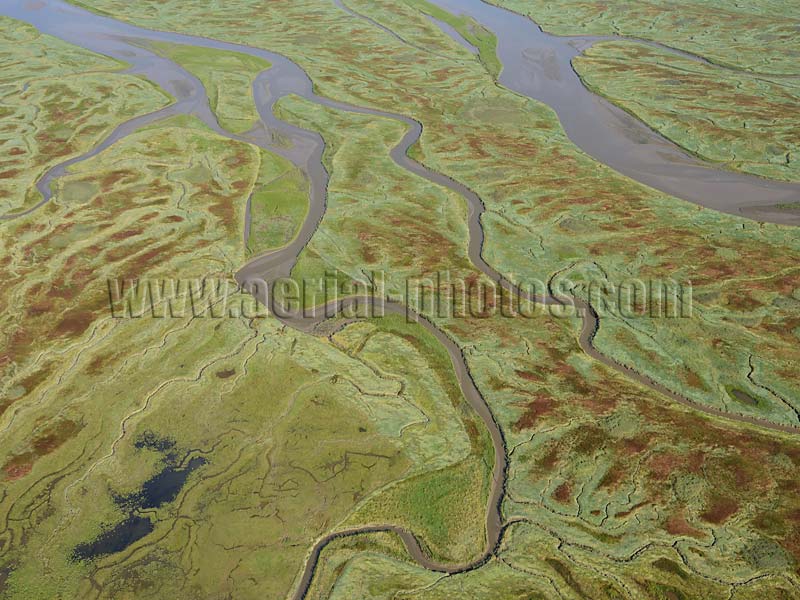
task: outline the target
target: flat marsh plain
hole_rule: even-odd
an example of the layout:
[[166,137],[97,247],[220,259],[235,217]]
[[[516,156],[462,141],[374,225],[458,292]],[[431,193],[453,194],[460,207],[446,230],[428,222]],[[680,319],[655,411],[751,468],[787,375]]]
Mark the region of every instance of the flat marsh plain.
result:
[[[236,298],[234,275],[255,255],[279,249],[295,238],[308,212],[310,184],[301,167],[247,140],[260,125],[252,88],[269,64],[247,55],[167,43],[150,46],[200,79],[226,138],[189,114],[163,119],[133,132],[53,181],[51,201],[23,215],[43,199],[35,184],[50,167],[91,150],[119,124],[172,103],[170,95],[120,63],[53,38],[20,21],[0,16],[0,146],[0,370],[0,597],[12,599],[93,598],[294,598],[312,547],[331,533],[389,524],[411,532],[432,562],[466,566],[485,552],[494,449],[485,424],[465,401],[448,352],[427,328],[398,316],[338,322],[325,332],[303,333],[270,316],[212,318],[216,304]],[[410,156],[474,190],[485,204],[483,259],[508,278],[580,283],[670,280],[692,285],[692,314],[675,319],[603,314],[594,347],[696,405],[760,421],[749,425],[683,406],[585,354],[579,343],[580,320],[545,312],[531,319],[491,315],[432,316],[433,325],[454,341],[504,437],[506,458],[500,542],[479,566],[451,575],[424,569],[392,531],[335,537],[324,547],[305,596],[319,599],[582,598],[800,598],[800,478],[800,300],[800,241],[796,229],[718,213],[650,189],[593,160],[570,143],[551,108],[500,86],[492,32],[423,0],[344,0],[349,13],[333,2],[230,0],[222,10],[203,2],[87,0],[75,4],[141,27],[192,34],[277,51],[304,68],[320,96],[412,117],[424,126]],[[714,1],[611,3],[494,0],[557,33],[641,37],[598,43],[573,62],[584,83],[693,154],[719,166],[785,181],[798,181],[798,13],[788,1],[758,0],[744,8]],[[469,257],[468,207],[460,195],[401,168],[389,155],[407,131],[402,121],[339,111],[290,94],[276,103],[276,117],[323,136],[328,183],[325,214],[291,272],[296,281],[361,280],[366,272],[383,272],[387,290],[400,294],[408,281],[446,271],[453,280],[486,281]],[[110,312],[108,279],[228,280],[232,285],[196,315],[115,319]],[[480,51],[473,55],[427,17],[447,22]],[[707,59],[703,63],[645,43],[650,40]]]

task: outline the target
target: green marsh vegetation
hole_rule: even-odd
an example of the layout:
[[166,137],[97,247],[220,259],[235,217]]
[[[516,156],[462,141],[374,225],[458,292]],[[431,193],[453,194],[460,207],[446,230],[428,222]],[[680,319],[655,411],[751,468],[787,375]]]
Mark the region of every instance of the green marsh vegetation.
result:
[[281,247],[289,243],[296,235],[308,212],[309,186],[304,174],[287,160],[271,152],[261,150],[259,175],[250,197],[251,210],[250,227],[247,249],[250,255]]
[[[747,430],[733,436],[727,426],[713,426],[682,409],[665,406],[658,396],[630,384],[587,360],[574,343],[575,328],[571,320],[543,318],[530,321],[507,319],[443,320],[440,324],[464,346],[471,349],[468,357],[473,373],[507,433],[513,451],[505,515],[549,524],[550,531],[535,552],[553,562],[546,567],[555,579],[568,586],[557,546],[562,531],[573,541],[568,554],[584,545],[585,564],[596,564],[597,552],[610,552],[619,561],[634,553],[645,539],[673,540],[688,534],[701,545],[711,525],[739,548],[759,537],[743,523],[769,505],[756,493],[742,495],[735,482],[749,477],[767,457],[771,442],[759,441]],[[281,116],[299,125],[324,131],[328,148],[325,159],[332,171],[328,211],[294,275],[311,280],[321,277],[331,263],[353,278],[366,267],[386,270],[388,288],[399,285],[405,272],[432,272],[441,267],[441,248],[449,248],[445,257],[462,256],[466,249],[448,245],[451,234],[464,226],[448,215],[461,204],[443,205],[450,194],[414,177],[401,186],[402,171],[388,160],[388,151],[403,133],[399,125],[386,120],[340,114],[294,99],[281,102]],[[729,401],[724,388],[708,389],[694,370],[723,382],[728,377],[749,386],[747,362],[727,366],[722,359],[709,370],[703,346],[677,346],[694,368],[676,373],[673,362],[644,354],[635,339],[613,339],[620,329],[640,331],[640,321],[621,322],[611,319],[603,324],[601,347],[618,352],[644,370],[664,369],[665,380],[682,379],[695,396],[711,403]],[[676,589],[700,588],[710,595],[721,589],[707,580],[721,560],[731,577],[751,567],[736,562],[726,550],[723,556],[691,563],[704,574],[686,582],[677,576],[669,580]],[[369,568],[382,563],[365,549],[362,560],[348,559],[340,580],[330,593],[373,585]],[[568,579],[597,594],[619,593],[619,587],[587,577],[585,568]],[[635,584],[645,593],[664,579],[653,559],[634,563],[649,574]],[[771,415],[778,421],[791,420],[791,413],[772,395],[754,414]],[[529,542],[522,533],[501,556],[518,566]],[[710,324],[689,320],[668,325],[695,340]],[[709,482],[692,460],[714,465],[725,478]],[[397,566],[404,574],[391,592],[425,586],[426,576],[409,585],[405,566]],[[482,569],[479,575],[461,575],[450,578],[457,586],[474,577],[488,587],[494,579]],[[787,478],[791,462],[770,462],[770,477]],[[462,261],[450,262],[452,277],[470,277],[469,266]],[[436,233],[436,242],[414,242],[413,263],[401,249],[410,240],[425,240]],[[382,173],[380,183],[395,195],[368,193],[377,182],[374,173]],[[582,222],[580,218],[556,230],[563,239]],[[575,268],[569,275],[577,281],[599,274]],[[432,224],[411,218],[427,204]],[[622,566],[615,572],[626,585],[635,575]],[[741,506],[726,504],[718,493],[722,489],[722,498],[739,494]],[[335,549],[326,551],[326,561],[340,561]],[[505,236],[514,231],[505,223],[497,223]],[[448,585],[444,581],[433,589],[444,595]],[[507,102],[508,112],[524,107]],[[793,444],[788,443],[781,452],[793,453]],[[733,289],[727,289],[732,303],[737,301]],[[477,101],[464,109],[478,112]],[[726,448],[718,453],[713,450],[719,442]],[[350,241],[357,230],[360,245]],[[559,235],[544,238],[558,244]],[[719,282],[723,290],[736,284]],[[529,592],[538,584],[525,582]],[[448,166],[456,170],[457,156]]]
[[467,17],[452,14],[425,0],[404,0],[405,4],[452,26],[463,38],[477,49],[481,61],[492,76],[497,79],[503,67],[496,55],[497,41],[493,34]]
[[0,214],[15,214],[30,208],[42,199],[34,184],[49,168],[73,156],[78,156],[95,146],[118,125],[138,115],[154,111],[168,104],[170,99],[163,91],[138,77],[120,73],[126,66],[111,59],[91,53],[46,35],[42,35],[33,27],[6,17],[0,17],[0,49],[3,67],[0,71],[0,100],[2,104],[3,131],[0,137],[3,158],[0,167]]
[[[330,339],[301,335],[268,319],[143,320],[133,324],[104,319],[105,290],[86,284],[86,274],[231,275],[246,258],[241,233],[245,204],[265,169],[257,148],[220,138],[186,118],[142,132],[70,172],[51,206],[3,227],[4,306],[25,297],[23,312],[9,313],[3,330],[10,332],[0,363],[13,365],[4,381],[4,424],[15,419],[4,476],[9,492],[1,505],[7,534],[18,541],[1,560],[9,597],[75,596],[93,589],[99,597],[279,597],[287,593],[314,541],[342,526],[393,519],[415,530],[434,554],[456,560],[482,551],[486,465],[484,429],[471,426],[442,351],[421,328],[390,321],[352,324]],[[167,1],[142,12],[127,3],[101,0],[94,7],[155,28],[185,30],[282,51],[309,71],[321,94],[413,115],[426,127],[415,156],[477,190],[487,205],[485,258],[502,272],[547,279],[558,270],[573,278],[673,277],[693,280],[696,302],[694,319],[650,322],[614,318],[604,321],[597,344],[603,351],[711,406],[730,401],[726,389],[739,389],[765,402],[763,406],[723,405],[785,423],[793,418],[782,398],[796,398],[798,245],[792,230],[736,220],[654,193],[596,164],[570,145],[551,110],[498,88],[483,65],[464,51],[451,64],[350,17],[329,3],[231,3],[213,20],[202,6]],[[784,435],[720,421],[672,404],[585,356],[576,342],[577,320],[543,317],[530,320],[494,318],[440,319],[437,324],[463,348],[472,374],[506,434],[510,461],[503,517],[511,523],[496,558],[474,572],[443,578],[412,565],[394,537],[380,533],[327,547],[316,597],[349,598],[367,588],[371,597],[488,597],[617,596],[724,597],[738,581],[737,597],[792,594],[800,552],[796,474],[800,459],[796,441]],[[466,207],[457,195],[400,170],[388,156],[405,131],[400,123],[332,111],[289,97],[280,103],[279,116],[323,133],[331,178],[328,211],[293,275],[305,278],[335,267],[350,279],[369,269],[386,269],[393,284],[446,268],[456,277],[480,277],[467,259]],[[124,551],[86,564],[68,560],[72,550],[123,518],[113,494],[131,494],[161,467],[158,456],[135,447],[146,431],[174,437],[177,448],[207,458],[175,499],[149,514],[156,529]],[[368,13],[410,38],[418,28],[381,0]],[[74,309],[54,323],[48,301]],[[454,42],[431,27],[432,42],[452,50]]]
[[[416,399],[419,422],[408,426],[401,432],[405,443],[416,458],[417,469],[409,471],[406,477],[366,501],[345,523],[350,527],[374,523],[398,524],[417,534],[434,559],[452,563],[468,562],[481,553],[485,544],[484,516],[493,461],[493,449],[484,425],[466,403],[453,373],[449,355],[432,335],[399,315],[388,315],[343,333],[348,348],[357,348],[360,359],[384,372],[418,373],[414,379],[407,382],[407,394]],[[412,347],[425,362],[408,363],[399,341]]]
[[[253,87],[256,77],[271,66],[266,60],[239,53],[160,42],[151,44],[155,50],[176,62],[199,79],[206,90],[211,107],[223,128],[235,134],[245,134],[261,123],[254,102]],[[266,150],[260,150],[261,165],[257,182],[250,197],[251,209],[250,233],[247,243],[248,253],[255,254],[284,246],[292,240],[301,226],[307,212],[308,185],[303,173],[287,160]]]
[[774,179],[800,181],[800,163],[795,159],[800,153],[800,139],[795,116],[800,106],[800,80],[783,81],[780,76],[764,77],[723,69],[671,54],[663,50],[629,42],[607,42],[595,45],[573,61],[577,71],[589,87],[631,113],[692,153],[710,162],[720,163],[726,167]]

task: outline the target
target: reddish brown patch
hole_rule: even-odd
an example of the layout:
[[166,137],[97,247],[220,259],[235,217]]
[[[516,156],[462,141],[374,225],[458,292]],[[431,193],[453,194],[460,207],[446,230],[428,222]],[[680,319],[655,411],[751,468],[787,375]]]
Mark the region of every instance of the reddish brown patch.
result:
[[603,488],[614,488],[622,481],[626,474],[626,470],[621,464],[615,464],[607,470],[599,482],[598,487]]
[[363,260],[367,263],[375,263],[378,261],[378,257],[373,246],[366,243],[362,243],[359,248],[359,252]]
[[625,453],[633,455],[638,454],[644,451],[648,446],[648,440],[641,438],[636,438],[628,439],[624,440],[623,444],[623,448]]
[[524,405],[525,411],[516,422],[513,426],[515,430],[530,429],[537,425],[540,418],[553,412],[555,406],[555,402],[551,397],[540,395]]
[[[122,279],[134,279],[139,277],[143,273],[147,273],[152,266],[160,261],[165,256],[169,256],[172,251],[177,247],[177,243],[168,243],[144,252],[132,258],[130,262],[126,265],[125,270],[122,274]],[[150,242],[146,240],[145,245],[149,246]]]
[[53,311],[54,305],[51,300],[44,299],[37,302],[32,303],[26,310],[27,315],[30,317],[34,317],[39,316],[43,314],[48,314]]
[[567,482],[564,482],[556,488],[552,496],[559,502],[563,504],[567,504],[571,501],[573,493],[571,485]]
[[778,489],[783,493],[792,493],[800,495],[800,481],[793,479],[782,479],[778,481]]
[[35,463],[40,457],[50,454],[74,436],[82,429],[83,425],[70,420],[64,420],[47,428],[34,438],[31,449],[9,459],[3,467],[6,480],[18,480],[31,472]]
[[575,439],[574,450],[583,455],[591,455],[604,448],[608,440],[607,434],[602,429],[591,424],[584,425],[575,430]]
[[10,336],[6,350],[7,353],[13,362],[14,361],[21,362],[21,360],[28,352],[33,341],[33,336],[31,331],[25,328],[20,327]]
[[738,312],[750,312],[764,305],[763,304],[751,296],[745,295],[741,290],[727,296],[727,307]]
[[621,518],[625,518],[629,516],[641,508],[649,504],[646,500],[631,507],[629,510],[622,512],[616,514],[616,517]]
[[4,468],[5,474],[5,478],[10,481],[18,480],[30,473],[33,467],[33,463],[26,463],[24,464],[20,464],[6,465]]
[[233,369],[229,369],[231,370],[226,370],[220,371],[216,373],[216,376],[221,379],[227,379],[233,376],[237,372]]
[[548,471],[553,469],[559,461],[561,453],[560,449],[558,445],[553,445],[542,458],[537,461],[538,466]]
[[101,372],[103,368],[107,362],[105,355],[99,355],[92,359],[92,360],[87,367],[86,372],[91,375],[95,375]]
[[49,378],[50,374],[49,369],[43,368],[36,371],[18,383],[27,390],[28,393],[34,390],[42,383]]
[[111,241],[119,241],[127,239],[131,237],[137,236],[143,233],[143,229],[131,229],[117,232],[110,236]]
[[250,158],[246,152],[237,151],[234,155],[226,160],[226,164],[231,167],[234,168],[250,163]]
[[702,390],[706,389],[705,385],[700,377],[696,373],[689,371],[686,378],[686,381],[689,386],[696,389]]
[[16,147],[9,150],[9,154],[13,156],[17,156],[26,153],[25,149],[17,147]]
[[73,310],[68,312],[56,327],[55,332],[60,335],[75,336],[82,334],[94,320],[94,316],[91,312],[83,310]]
[[687,471],[696,474],[700,474],[704,465],[706,457],[705,453],[701,451],[694,451],[687,457],[686,461]]
[[35,438],[32,444],[34,452],[38,457],[44,456],[51,453],[68,440],[75,436],[82,428],[82,424],[69,420],[63,420],[57,424],[48,428]]
[[117,170],[109,173],[104,176],[101,181],[101,185],[105,192],[113,187],[117,183],[123,181],[127,177],[131,177],[136,175],[131,172],[126,170]]
[[665,452],[654,456],[650,459],[648,463],[652,477],[657,480],[662,481],[667,480],[676,469],[684,462],[683,458],[677,455]]
[[669,517],[664,525],[665,530],[672,535],[687,536],[698,538],[702,538],[702,532],[692,527],[687,521],[682,508],[681,510],[673,514]]
[[170,223],[176,223],[183,222],[184,218],[180,216],[176,215],[172,215],[165,218],[164,221]]
[[710,499],[708,508],[699,516],[706,521],[715,524],[720,524],[724,522],[738,511],[739,507],[737,502],[731,498],[715,496]]
[[543,381],[542,377],[536,374],[527,371],[515,370],[515,374],[522,379],[533,382],[541,382]]

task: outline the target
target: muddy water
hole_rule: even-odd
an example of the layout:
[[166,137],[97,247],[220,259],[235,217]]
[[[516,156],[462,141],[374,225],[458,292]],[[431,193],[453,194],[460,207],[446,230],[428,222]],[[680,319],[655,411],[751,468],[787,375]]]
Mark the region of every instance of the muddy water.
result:
[[[619,172],[656,189],[694,203],[720,211],[761,221],[800,225],[800,215],[778,209],[774,205],[800,200],[800,185],[773,181],[716,168],[690,155],[624,111],[588,90],[572,68],[571,60],[597,41],[621,38],[615,37],[562,37],[546,34],[530,19],[479,0],[430,0],[451,13],[468,15],[494,33],[498,39],[498,56],[504,67],[499,81],[503,86],[545,103],[555,110],[568,137],[589,155]],[[706,62],[698,57],[678,50],[667,49],[682,56]]]
[[476,55],[479,54],[479,49],[464,38],[453,26],[430,15],[426,15],[429,20],[437,26],[454,40],[471,53]]

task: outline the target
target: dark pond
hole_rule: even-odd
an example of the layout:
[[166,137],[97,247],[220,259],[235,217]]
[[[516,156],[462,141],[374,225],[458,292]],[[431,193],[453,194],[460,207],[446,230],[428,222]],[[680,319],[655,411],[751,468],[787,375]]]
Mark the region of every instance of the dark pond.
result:
[[119,552],[146,536],[153,531],[154,526],[149,518],[131,515],[124,521],[103,533],[92,542],[78,545],[74,551],[73,556],[74,560],[88,560],[101,556]]
[[164,454],[164,469],[143,483],[139,490],[131,494],[116,496],[114,500],[128,515],[126,519],[105,531],[93,541],[78,545],[73,552],[74,560],[88,560],[122,551],[154,530],[154,525],[150,518],[137,514],[142,510],[158,508],[175,500],[192,472],[208,462],[204,457],[193,457],[183,466],[177,464],[176,444],[173,440],[147,432],[134,442],[137,449],[146,449]]

